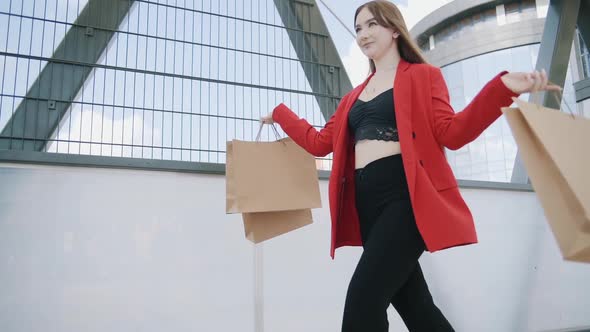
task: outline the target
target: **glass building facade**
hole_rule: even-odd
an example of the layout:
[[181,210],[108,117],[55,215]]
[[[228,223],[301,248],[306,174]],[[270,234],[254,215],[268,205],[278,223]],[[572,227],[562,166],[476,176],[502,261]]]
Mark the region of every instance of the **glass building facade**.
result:
[[[535,69],[540,43],[529,43],[531,44],[497,50],[466,58],[441,66],[449,91],[451,103],[456,112],[463,110],[487,82],[504,69],[511,72],[528,72]],[[456,151],[446,150],[447,157],[457,179],[498,182],[511,182],[517,151],[517,147],[505,117],[500,117],[473,142]],[[508,26],[514,23],[539,19],[546,16],[547,7],[534,0],[522,0],[496,5],[492,8],[486,7],[446,26],[435,32],[428,38],[421,36],[421,49],[427,53],[446,52],[451,46],[465,36],[473,39],[474,35],[495,29],[501,26]],[[580,114],[576,104],[571,70],[576,67],[570,64],[565,80],[562,103],[562,110]],[[585,69],[588,65],[588,50],[581,46],[581,63]],[[524,93],[520,98],[527,101],[531,97]]]
[[[473,142],[456,151],[447,150],[447,157],[457,177],[463,179],[502,182],[510,182],[515,159],[517,151],[517,147],[505,117],[500,117]],[[501,50],[466,59],[443,67],[442,71],[447,83],[452,104],[457,112],[462,110],[475,97],[482,87],[493,77],[503,70],[514,72],[522,71],[526,72],[534,70],[539,50],[539,43],[515,48]],[[562,106],[566,108],[575,109],[575,98],[573,93],[571,75],[568,69]],[[530,99],[527,93],[519,97],[524,100]]]

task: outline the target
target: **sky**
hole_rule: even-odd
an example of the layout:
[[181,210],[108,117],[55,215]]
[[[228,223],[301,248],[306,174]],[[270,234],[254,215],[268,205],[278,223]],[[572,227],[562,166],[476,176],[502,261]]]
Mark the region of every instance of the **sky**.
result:
[[[349,29],[352,30],[355,9],[367,1],[365,0],[359,0],[345,1],[349,6],[343,6],[344,1],[340,0],[317,0],[318,5],[331,36],[335,43],[337,48],[353,86],[361,83],[368,72],[368,62],[353,38],[350,34],[334,16],[327,7],[333,11],[343,22],[349,24]],[[435,10],[452,1],[450,0],[396,0],[392,2],[399,6],[409,30],[419,21]]]

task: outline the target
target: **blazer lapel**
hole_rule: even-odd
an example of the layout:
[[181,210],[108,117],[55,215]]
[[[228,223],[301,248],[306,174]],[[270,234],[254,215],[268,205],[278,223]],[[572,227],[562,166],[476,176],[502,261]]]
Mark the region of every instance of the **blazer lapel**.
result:
[[[337,144],[336,148],[338,149],[340,154],[343,159],[340,160],[346,160],[350,135],[348,125],[348,115],[352,107],[357,100],[359,96],[374,74],[375,73],[371,73],[363,83],[359,86],[353,90],[344,107],[344,113],[340,119],[339,129],[337,135]],[[345,166],[343,162],[343,167]]]
[[[396,72],[396,76],[394,82],[394,100],[395,114],[401,149],[409,188],[414,188],[416,173],[416,162],[415,153],[411,143],[413,139],[412,132],[413,131],[411,118],[412,106],[412,81],[411,72],[409,71],[410,63],[402,59],[399,64]],[[409,192],[413,193],[413,189]]]

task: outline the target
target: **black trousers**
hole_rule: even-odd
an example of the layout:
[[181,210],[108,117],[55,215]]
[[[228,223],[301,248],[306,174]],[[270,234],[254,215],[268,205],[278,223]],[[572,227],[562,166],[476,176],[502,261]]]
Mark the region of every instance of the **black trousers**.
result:
[[387,309],[391,303],[400,315],[409,330],[423,332],[454,331],[450,324],[434,303],[419,264],[418,259],[425,250],[425,245],[416,225],[410,201],[401,155],[394,155],[371,162],[363,168],[355,170],[356,201],[364,250],[350,282],[346,298],[342,328],[342,332],[388,332]]

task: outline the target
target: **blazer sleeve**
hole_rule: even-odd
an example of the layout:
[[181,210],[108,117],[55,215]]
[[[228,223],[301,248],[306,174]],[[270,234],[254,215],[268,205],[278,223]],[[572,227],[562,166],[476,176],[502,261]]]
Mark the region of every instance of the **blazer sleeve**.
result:
[[456,150],[473,141],[502,114],[500,108],[509,106],[513,102],[511,98],[519,95],[513,92],[504,85],[500,77],[507,73],[507,71],[501,72],[485,85],[471,102],[460,113],[455,113],[450,103],[448,90],[442,74],[439,68],[433,66],[430,73],[432,102],[431,109],[431,123],[435,137],[440,145],[444,146],[452,150]]
[[327,155],[333,151],[333,137],[336,117],[343,106],[344,97],[338,106],[336,111],[322,129],[318,131],[304,119],[300,118],[290,109],[282,103],[275,107],[272,114],[273,121],[279,124],[288,136],[295,142],[311,154],[317,157],[322,157]]

